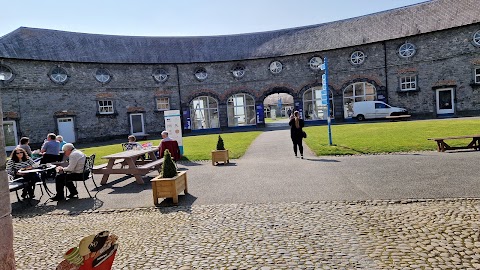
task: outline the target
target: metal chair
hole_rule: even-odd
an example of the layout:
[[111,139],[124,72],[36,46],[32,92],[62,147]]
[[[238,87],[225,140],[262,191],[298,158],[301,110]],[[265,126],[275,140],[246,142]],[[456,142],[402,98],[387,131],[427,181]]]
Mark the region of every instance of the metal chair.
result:
[[95,158],[95,154],[93,154],[89,157],[86,157],[85,160],[84,168],[82,176],[82,180],[74,180],[76,187],[77,185],[76,181],[77,182],[82,181],[88,194],[91,199],[92,197],[87,187],[86,182],[87,180],[91,178],[93,183],[94,183],[96,189],[98,192],[98,187],[96,184],[94,179],[92,169],[93,171],[94,162]]

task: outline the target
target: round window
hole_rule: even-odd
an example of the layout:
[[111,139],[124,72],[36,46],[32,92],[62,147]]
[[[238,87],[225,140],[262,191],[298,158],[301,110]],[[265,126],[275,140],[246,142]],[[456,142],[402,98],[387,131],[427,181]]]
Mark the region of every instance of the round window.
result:
[[56,67],[52,69],[52,70],[49,77],[50,77],[52,81],[59,84],[63,84],[67,81],[68,77],[66,70],[60,67]]
[[103,68],[99,68],[96,72],[95,77],[97,81],[103,84],[110,82],[111,76],[108,70]]
[[269,68],[270,72],[274,74],[278,74],[282,71],[283,67],[282,63],[278,61],[273,61],[272,63],[271,61]]
[[241,65],[237,65],[232,69],[232,73],[235,78],[242,78],[245,74],[245,67]]
[[414,45],[410,43],[406,43],[402,45],[401,45],[399,49],[399,55],[404,58],[408,58],[413,56],[416,52],[416,49]]
[[323,63],[323,61],[321,57],[315,56],[316,57],[312,57],[309,61],[309,67],[313,70],[319,70],[321,66]]
[[365,60],[365,54],[361,51],[356,51],[352,53],[351,56],[350,60],[352,64],[357,65],[358,65],[362,64]]
[[8,67],[6,66],[0,65],[0,80],[4,81],[8,81],[12,79],[13,78],[13,74],[12,70]]
[[480,30],[479,30],[475,32],[473,36],[473,41],[475,45],[480,46]]
[[167,71],[165,69],[161,68],[162,69],[156,69],[153,73],[152,75],[155,81],[159,82],[163,82],[167,81],[169,75]]
[[197,68],[195,71],[195,76],[197,80],[201,81],[205,80],[208,76],[207,71],[206,72],[205,68]]

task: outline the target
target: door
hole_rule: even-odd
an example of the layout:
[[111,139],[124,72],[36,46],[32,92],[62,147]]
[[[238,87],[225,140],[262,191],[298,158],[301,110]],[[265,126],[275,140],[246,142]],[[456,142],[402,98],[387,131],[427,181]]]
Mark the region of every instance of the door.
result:
[[437,114],[453,114],[454,112],[454,95],[453,88],[446,88],[444,89],[437,89],[436,92],[436,106]]
[[133,135],[141,135],[145,134],[144,125],[144,119],[143,114],[139,113],[134,113],[130,114],[130,133]]
[[375,102],[375,118],[384,118],[390,115],[391,111],[390,106],[382,102]]
[[75,132],[74,127],[74,121],[72,117],[69,117],[65,118],[57,118],[58,132],[60,133],[57,135],[62,135],[65,142],[70,143],[74,143],[76,140]]
[[5,150],[8,151],[12,151],[18,145],[18,141],[16,123],[15,121],[3,121],[3,127],[5,139]]

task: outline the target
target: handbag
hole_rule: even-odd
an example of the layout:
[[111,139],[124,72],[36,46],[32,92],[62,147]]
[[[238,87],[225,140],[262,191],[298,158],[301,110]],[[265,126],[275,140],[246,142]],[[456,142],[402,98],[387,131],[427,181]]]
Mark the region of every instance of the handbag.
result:
[[307,135],[305,131],[302,131],[302,136],[303,138],[307,138]]

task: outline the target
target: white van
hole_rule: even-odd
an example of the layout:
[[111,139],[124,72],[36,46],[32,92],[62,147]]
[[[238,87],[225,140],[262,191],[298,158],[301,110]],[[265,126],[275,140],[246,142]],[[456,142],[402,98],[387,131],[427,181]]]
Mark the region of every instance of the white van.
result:
[[383,118],[390,116],[407,115],[408,113],[406,109],[397,107],[393,107],[383,102],[379,101],[362,101],[360,102],[355,102],[353,105],[353,114],[352,116],[360,121],[362,121],[366,119]]

